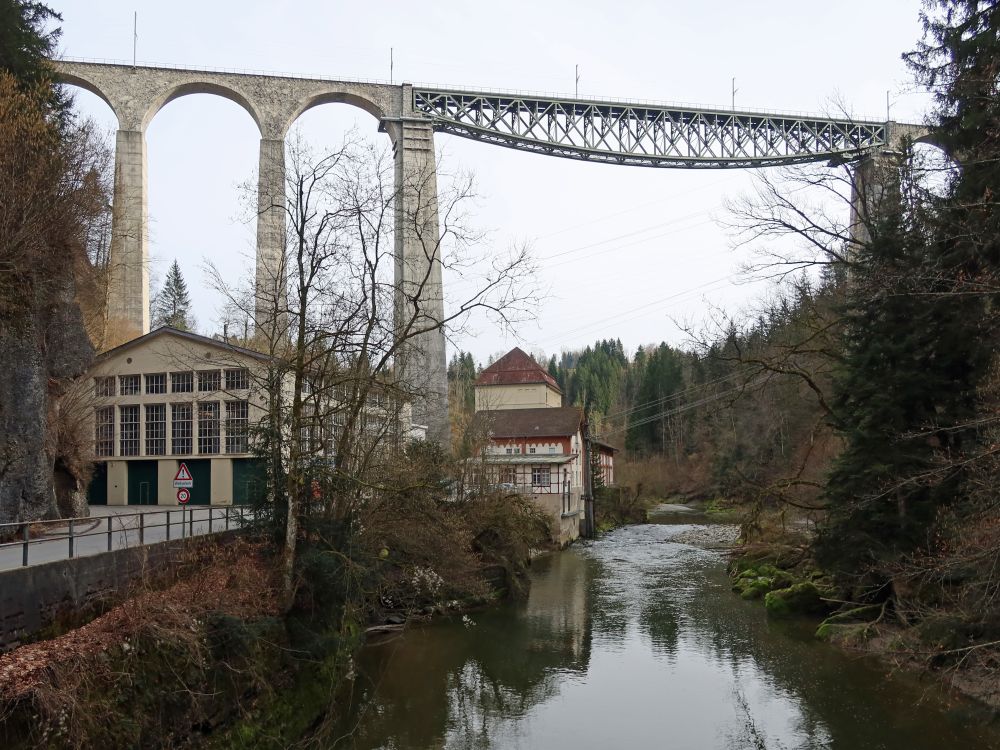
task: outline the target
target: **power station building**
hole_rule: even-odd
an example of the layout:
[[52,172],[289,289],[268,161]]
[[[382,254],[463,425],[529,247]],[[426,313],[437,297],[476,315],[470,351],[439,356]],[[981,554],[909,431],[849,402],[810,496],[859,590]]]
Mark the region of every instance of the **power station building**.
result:
[[177,505],[173,479],[183,461],[193,477],[190,504],[235,504],[255,502],[265,489],[263,467],[249,450],[250,427],[264,416],[264,408],[251,384],[269,360],[261,353],[193,333],[162,327],[99,355],[91,369],[88,387],[93,389],[93,423],[95,470],[89,489],[90,504],[131,505]]

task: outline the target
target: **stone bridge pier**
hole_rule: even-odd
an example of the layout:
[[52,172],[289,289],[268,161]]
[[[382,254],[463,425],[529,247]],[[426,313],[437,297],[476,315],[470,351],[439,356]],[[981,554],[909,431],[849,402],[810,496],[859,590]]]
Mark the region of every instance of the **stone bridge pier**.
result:
[[414,110],[412,88],[407,86],[263,75],[65,61],[54,61],[61,82],[88,90],[103,99],[119,119],[116,142],[108,314],[111,346],[149,332],[149,267],[147,169],[145,130],[158,111],[169,102],[186,94],[211,93],[235,101],[251,115],[260,132],[254,320],[257,331],[280,336],[288,303],[285,243],[285,137],[295,118],[316,105],[337,102],[358,106],[376,117],[393,142],[395,163],[395,240],[396,326],[399,336],[410,336],[398,360],[406,381],[421,395],[413,403],[413,422],[428,426],[428,438],[447,443],[449,429],[444,331],[440,327],[444,312],[433,127],[430,117]]
[[929,142],[930,134],[927,127],[889,122],[886,125],[886,144],[881,148],[873,150],[855,162],[852,172],[849,239],[852,246],[849,255],[870,241],[872,224],[876,221],[886,200],[899,201],[899,168],[907,143]]

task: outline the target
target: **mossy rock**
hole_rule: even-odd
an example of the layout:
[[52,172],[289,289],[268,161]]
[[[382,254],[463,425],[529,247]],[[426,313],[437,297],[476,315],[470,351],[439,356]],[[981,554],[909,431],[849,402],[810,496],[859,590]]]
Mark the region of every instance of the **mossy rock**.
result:
[[744,599],[749,600],[759,599],[772,590],[787,588],[795,584],[796,580],[788,572],[778,569],[771,565],[764,565],[748,568],[737,575],[733,582],[732,589]]
[[769,615],[777,617],[790,617],[800,615],[812,615],[823,614],[829,610],[829,605],[823,601],[820,589],[811,582],[801,582],[786,588],[772,591],[765,596],[765,607]]
[[748,581],[739,592],[742,599],[747,600],[754,600],[759,599],[772,590],[773,584],[771,578],[757,578]]
[[857,644],[863,642],[867,637],[870,626],[866,623],[857,623],[831,622],[827,619],[817,628],[815,635],[816,639],[844,644]]

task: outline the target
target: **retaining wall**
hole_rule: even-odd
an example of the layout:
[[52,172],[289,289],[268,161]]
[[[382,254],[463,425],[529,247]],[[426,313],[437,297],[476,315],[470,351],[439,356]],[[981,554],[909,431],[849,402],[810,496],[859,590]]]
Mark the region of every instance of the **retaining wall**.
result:
[[202,545],[224,543],[234,538],[237,532],[231,531],[187,539],[179,539],[53,562],[0,572],[0,651],[8,650],[34,638],[38,633],[59,620],[75,621],[89,613],[100,611],[126,594],[131,583],[146,574],[152,579],[170,579],[181,558]]

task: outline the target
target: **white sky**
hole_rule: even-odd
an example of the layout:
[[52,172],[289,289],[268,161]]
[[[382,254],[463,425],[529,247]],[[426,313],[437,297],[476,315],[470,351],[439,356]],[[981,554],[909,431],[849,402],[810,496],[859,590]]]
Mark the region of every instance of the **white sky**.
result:
[[[343,78],[389,79],[389,47],[394,47],[395,80],[457,86],[573,92],[575,63],[581,67],[580,95],[729,105],[731,78],[736,76],[736,106],[823,113],[842,100],[857,117],[885,118],[886,90],[891,91],[893,120],[920,122],[928,99],[916,93],[900,56],[919,38],[919,0],[718,0],[714,2],[547,0],[478,3],[450,1],[349,3],[329,0],[125,3],[112,0],[49,0],[64,17],[62,52],[73,57],[131,61],[133,12],[138,11],[138,60],[166,64],[307,73]],[[599,338],[620,338],[628,350],[656,341],[685,342],[673,320],[698,323],[712,304],[736,311],[767,291],[762,285],[733,284],[748,251],[732,251],[732,239],[718,221],[725,218],[724,202],[749,191],[753,172],[654,169],[585,163],[520,152],[438,134],[443,171],[472,170],[481,196],[475,219],[500,249],[527,240],[542,268],[540,283],[551,291],[534,322],[521,326],[518,339],[504,338],[484,320],[474,321],[475,331],[455,342],[481,361],[516,344],[531,351],[581,348]],[[152,272],[159,280],[176,257],[192,291],[201,332],[215,332],[221,298],[208,287],[203,264],[209,258],[234,279],[246,274],[253,253],[254,225],[244,223],[237,187],[255,173],[259,134],[249,115],[235,103],[210,95],[191,95],[169,103],[147,129]],[[383,141],[374,118],[347,105],[326,105],[306,112],[297,124],[316,145],[337,143],[352,126]],[[92,93],[77,93],[78,108],[112,131],[117,123],[109,108]]]

